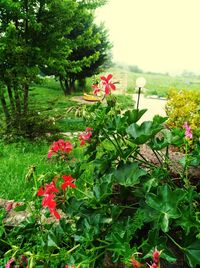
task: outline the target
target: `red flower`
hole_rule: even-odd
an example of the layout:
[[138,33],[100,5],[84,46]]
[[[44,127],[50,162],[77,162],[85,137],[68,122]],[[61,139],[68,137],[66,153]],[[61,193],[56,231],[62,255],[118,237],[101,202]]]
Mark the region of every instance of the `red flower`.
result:
[[80,144],[83,145],[84,145],[86,141],[89,141],[92,135],[91,129],[92,130],[91,128],[86,128],[86,130],[82,133],[79,135]]
[[98,88],[98,84],[93,84],[92,87],[94,89],[93,94],[96,95],[98,95],[96,94],[100,92],[99,86]]
[[55,210],[56,206],[56,201],[54,200],[55,196],[53,193],[55,193],[59,192],[59,191],[56,186],[54,181],[53,180],[50,184],[46,184],[45,189],[42,187],[39,188],[37,195],[40,196],[44,196],[43,200],[42,201],[42,206],[44,207],[48,207],[49,210],[51,214],[55,216],[58,219],[60,219],[60,217],[59,213]]
[[73,147],[71,143],[67,141],[65,141],[61,139],[57,140],[59,141],[53,142],[53,143],[49,151],[48,152],[48,158],[51,158],[53,154],[59,153],[63,154],[64,153],[70,153],[72,151]]
[[56,201],[54,199],[55,195],[53,194],[49,194],[45,195],[45,196],[42,201],[42,206],[50,208],[48,209],[50,210],[55,209],[56,205]]
[[103,76],[100,77],[102,81],[102,83],[104,86],[104,90],[106,95],[110,94],[110,89],[115,90],[116,88],[116,86],[111,82],[110,81],[112,78],[113,77],[112,74],[109,74],[107,77]]
[[153,253],[153,259],[154,263],[158,264],[160,260],[159,259],[161,252],[157,250],[157,249],[156,247]]
[[75,188],[76,187],[74,183],[72,182],[74,182],[74,178],[70,176],[64,175],[62,177],[64,181],[64,182],[61,186],[61,187],[63,190],[67,188],[66,187],[70,186],[71,188]]
[[41,186],[38,190],[37,195],[39,196],[43,196],[45,193],[43,187]]
[[59,213],[57,212],[59,211],[53,210],[49,212],[51,212],[51,214],[53,214],[56,218],[57,219],[59,220],[61,217]]
[[140,263],[136,260],[134,259],[136,258],[132,257],[131,262],[131,263],[133,266],[133,268],[137,268],[141,267],[142,264]]
[[45,190],[45,194],[50,194],[59,192],[59,191],[56,186],[54,181],[50,182],[52,183],[46,185]]

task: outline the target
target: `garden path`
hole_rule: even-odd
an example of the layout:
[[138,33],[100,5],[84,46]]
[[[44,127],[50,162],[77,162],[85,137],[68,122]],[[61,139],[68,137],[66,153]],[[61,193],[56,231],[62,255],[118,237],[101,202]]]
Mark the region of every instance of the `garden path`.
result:
[[[152,120],[152,119],[155,115],[166,116],[165,109],[165,107],[167,100],[152,96],[145,97],[142,93],[140,96],[139,107],[139,109],[148,109],[146,112],[142,117],[142,121],[145,121]],[[138,94],[133,94],[133,100],[137,103]]]
[[[166,116],[165,110],[165,106],[167,101],[168,100],[159,98],[156,96],[151,96],[145,97],[144,94],[141,94],[140,97],[139,109],[148,109],[144,115],[142,117],[142,121],[146,121],[150,120],[156,115]],[[72,99],[81,103],[88,104],[93,104],[94,102],[85,101],[83,98],[83,96],[76,96],[72,98]],[[137,102],[137,100],[138,94],[133,94],[132,97],[136,104]]]

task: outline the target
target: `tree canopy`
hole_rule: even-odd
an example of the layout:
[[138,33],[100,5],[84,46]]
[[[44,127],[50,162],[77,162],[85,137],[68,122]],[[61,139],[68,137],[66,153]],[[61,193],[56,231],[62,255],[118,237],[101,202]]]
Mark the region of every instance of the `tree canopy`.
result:
[[47,67],[60,79],[66,94],[74,87],[75,80],[84,78],[97,72],[98,68],[106,62],[106,54],[110,47],[105,30],[102,26],[98,28],[94,23],[94,10],[104,4],[106,0],[5,0],[1,0],[0,5],[0,99],[8,127],[11,125],[20,125],[20,118],[26,116],[28,109],[28,102],[29,88],[31,83],[37,81],[39,72]]

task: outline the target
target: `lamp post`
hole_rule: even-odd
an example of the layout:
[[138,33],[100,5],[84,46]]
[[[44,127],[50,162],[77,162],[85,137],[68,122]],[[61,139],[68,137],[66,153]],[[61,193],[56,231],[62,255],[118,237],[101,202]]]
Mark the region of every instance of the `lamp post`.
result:
[[146,83],[146,79],[143,77],[138,77],[136,80],[136,87],[138,88],[138,92],[137,107],[137,111],[139,108],[139,102],[140,98],[141,90],[145,85]]

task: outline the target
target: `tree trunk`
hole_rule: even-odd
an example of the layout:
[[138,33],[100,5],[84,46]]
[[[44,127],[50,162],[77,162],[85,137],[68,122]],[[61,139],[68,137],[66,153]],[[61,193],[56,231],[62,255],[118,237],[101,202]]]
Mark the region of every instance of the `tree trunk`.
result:
[[69,82],[70,93],[71,92],[75,92],[75,80],[74,79],[70,79]]
[[14,97],[13,99],[12,89],[10,84],[7,84],[7,90],[10,102],[11,110],[12,110],[12,114],[14,114],[16,109],[15,108]]
[[16,113],[20,115],[21,113],[21,104],[19,92],[16,83],[14,86],[14,92],[16,107]]
[[85,91],[86,87],[86,79],[84,78],[80,79],[78,81],[78,89],[81,91]]
[[66,95],[70,95],[71,93],[70,83],[69,83],[68,79],[63,80],[65,81],[65,89]]
[[10,121],[10,115],[7,105],[5,98],[3,93],[1,93],[0,97],[3,110],[5,117],[7,128],[8,128]]
[[23,110],[24,115],[26,115],[28,111],[28,99],[29,91],[29,87],[26,83],[26,85],[24,85],[24,112]]
[[66,88],[63,84],[62,78],[60,77],[59,76],[59,80],[62,91],[63,90],[65,97],[67,95],[66,92]]

